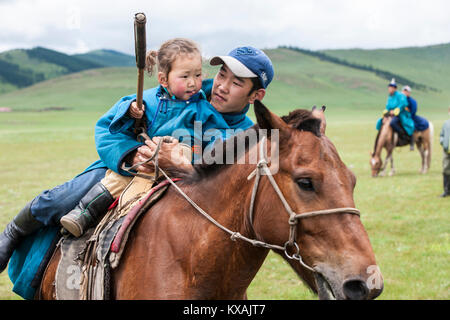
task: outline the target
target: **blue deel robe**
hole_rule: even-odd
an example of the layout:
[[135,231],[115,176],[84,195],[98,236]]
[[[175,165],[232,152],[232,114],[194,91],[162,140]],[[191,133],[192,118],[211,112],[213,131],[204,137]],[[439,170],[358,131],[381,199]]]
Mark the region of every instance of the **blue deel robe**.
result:
[[[408,105],[408,102],[405,95],[397,91],[396,90],[393,94],[388,97],[386,105],[386,110],[389,111],[394,110],[398,108],[400,112],[398,116],[400,120],[401,126],[405,129],[406,133],[410,136],[414,133],[414,123],[411,116],[410,112],[405,109]],[[379,119],[376,126],[377,130],[380,130],[382,123],[382,119]]]
[[416,131],[423,131],[429,128],[429,124],[427,120],[427,119],[417,115],[417,104],[416,100],[411,97],[407,97],[408,104],[408,108],[411,114],[412,120],[413,118],[414,126]]

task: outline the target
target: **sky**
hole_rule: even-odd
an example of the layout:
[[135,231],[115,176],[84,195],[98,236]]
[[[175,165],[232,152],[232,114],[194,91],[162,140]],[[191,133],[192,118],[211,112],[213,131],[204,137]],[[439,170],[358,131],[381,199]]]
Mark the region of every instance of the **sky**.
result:
[[235,47],[243,45],[251,45],[262,49],[290,45],[312,50],[357,48],[370,49],[433,45],[450,42],[450,0],[292,0],[143,0],[73,0],[61,1],[39,0],[0,0],[0,52],[12,49],[41,46],[70,54],[86,52],[99,49],[111,49],[134,55],[133,19],[136,12],[144,12],[147,17],[147,49],[157,49],[163,41],[176,37],[184,37],[192,39],[200,45],[204,56],[209,57],[218,54],[225,54]]

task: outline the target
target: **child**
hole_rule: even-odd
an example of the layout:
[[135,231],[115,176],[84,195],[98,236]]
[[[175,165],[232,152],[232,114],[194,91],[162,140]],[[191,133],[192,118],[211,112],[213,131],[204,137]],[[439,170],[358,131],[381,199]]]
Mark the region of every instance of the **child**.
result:
[[[450,119],[445,121],[440,134],[440,144],[442,145],[444,153],[443,158],[443,179],[444,193],[440,197],[445,197],[450,196],[450,145],[449,147],[450,141]],[[450,106],[449,108],[449,116],[450,114]]]
[[[170,136],[174,134],[175,129],[183,129],[186,134],[179,140],[186,145],[199,146],[202,142],[202,137],[194,137],[194,121],[202,121],[202,134],[209,129],[218,129],[225,138],[225,130],[230,128],[227,123],[220,114],[207,102],[206,97],[202,90],[202,59],[200,51],[194,42],[186,39],[177,38],[164,43],[157,52],[151,50],[147,55],[147,69],[151,75],[156,63],[158,71],[157,78],[160,86],[143,92],[143,105],[140,110],[135,101],[135,95],[122,98],[118,103],[117,111],[109,127],[110,133],[129,132],[135,123],[135,119],[142,118],[144,114],[148,117],[147,133],[150,137],[161,136]],[[105,178],[91,188],[76,207],[60,220],[63,227],[76,237],[80,236],[88,229],[96,224],[105,213],[114,200],[118,197],[133,178],[121,175],[111,170],[107,170]]]

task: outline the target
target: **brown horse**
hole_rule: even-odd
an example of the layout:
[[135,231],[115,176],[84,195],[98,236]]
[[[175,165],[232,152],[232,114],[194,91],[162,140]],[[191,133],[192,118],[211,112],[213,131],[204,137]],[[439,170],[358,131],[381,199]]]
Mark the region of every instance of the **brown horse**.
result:
[[[320,130],[320,121],[307,110],[297,110],[282,119],[271,112],[257,100],[255,107],[258,125],[235,137],[224,144],[225,151],[235,150],[241,137],[256,129],[278,129],[279,145],[273,135],[268,135],[267,154],[272,154],[275,147],[279,148],[279,162],[270,159],[270,170],[274,175],[262,175],[254,193],[256,165],[249,160],[262,144],[261,140],[252,145],[248,144],[242,156],[248,160],[232,164],[195,165],[193,172],[177,174],[183,179],[175,184],[219,224],[233,231],[234,237],[212,223],[191,206],[173,186],[135,225],[120,264],[112,273],[112,299],[245,299],[247,289],[270,251],[266,246],[255,246],[242,238],[254,239],[253,244],[268,243],[287,261],[308,287],[318,294],[320,299],[373,299],[382,292],[383,283],[368,236],[354,208],[353,191],[356,181],[355,177],[341,160],[333,144]],[[59,258],[57,254],[50,263],[41,285],[41,298],[53,299],[55,272]],[[286,212],[289,208],[292,212],[289,220]],[[286,244],[291,237],[294,243]],[[235,154],[235,160],[243,159]],[[377,285],[372,281],[376,275]],[[278,193],[272,179],[279,189]]]
[[[392,118],[390,115],[385,115],[382,121],[382,125],[377,135],[374,147],[374,151],[370,152],[371,158],[370,163],[372,175],[373,177],[384,176],[387,166],[388,161],[390,161],[391,171],[390,169],[389,176],[395,175],[395,173],[393,158],[393,152],[395,148],[407,145],[407,142],[400,143],[397,135],[390,125]],[[412,137],[420,153],[422,161],[422,165],[420,171],[423,174],[427,173],[431,164],[432,145],[434,130],[433,124],[429,122],[429,128],[423,131],[415,131]],[[386,157],[384,163],[381,158],[382,149],[386,149]]]

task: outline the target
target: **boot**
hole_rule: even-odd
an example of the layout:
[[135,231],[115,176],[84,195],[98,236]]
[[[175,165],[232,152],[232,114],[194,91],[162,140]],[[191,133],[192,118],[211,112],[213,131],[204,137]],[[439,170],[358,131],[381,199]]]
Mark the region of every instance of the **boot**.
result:
[[99,182],[90,189],[86,195],[82,198],[77,206],[60,220],[61,225],[69,232],[76,237],[80,237],[85,231],[94,226],[99,222],[101,217],[106,213],[108,208],[114,201],[114,199],[104,185]]
[[4,231],[0,235],[0,273],[4,271],[14,250],[17,248],[20,243],[26,236],[31,234],[39,229],[44,226],[44,225],[33,217],[30,210],[31,206],[31,202],[30,201],[19,213],[6,227]]
[[444,193],[439,197],[445,197],[450,196],[450,175],[443,174],[443,179]]

